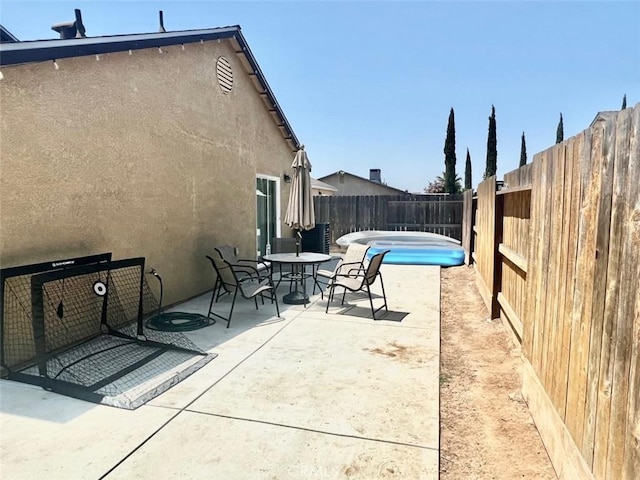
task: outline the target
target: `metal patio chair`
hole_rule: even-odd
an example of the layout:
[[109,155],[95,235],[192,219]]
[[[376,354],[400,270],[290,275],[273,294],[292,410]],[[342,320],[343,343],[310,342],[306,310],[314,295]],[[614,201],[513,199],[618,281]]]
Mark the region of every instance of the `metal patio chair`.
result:
[[[356,276],[337,276],[329,286],[329,294],[325,312],[328,313],[329,305],[333,299],[335,288],[340,287],[344,288],[341,305],[344,305],[344,301],[347,290],[351,292],[366,292],[369,298],[373,319],[376,320],[375,314],[383,308],[388,312],[386,296],[380,268],[385,255],[390,252],[387,250],[372,256],[365,271]],[[370,287],[374,284],[377,278],[380,278],[384,304],[378,308],[374,310],[373,300]]]
[[228,317],[225,317],[212,311],[213,304],[216,299],[216,291],[212,292],[212,296],[208,312],[209,317],[212,315],[221,319],[227,322],[227,328],[229,328],[238,292],[243,297],[247,299],[253,299],[257,311],[258,307],[257,297],[259,296],[263,299],[263,295],[268,292],[271,300],[276,306],[277,316],[280,317],[277,295],[270,276],[261,277],[255,268],[253,274],[249,274],[251,267],[242,264],[234,265],[223,259],[219,254],[212,256],[207,255],[206,257],[211,263],[217,275],[216,283],[220,284],[219,288],[224,290],[226,293],[233,294],[232,304]]
[[366,245],[354,243],[348,246],[347,250],[343,258],[340,259],[333,270],[319,269],[315,272],[315,278],[313,289],[313,294],[315,294],[316,284],[319,286],[322,299],[323,297],[323,292],[319,284],[330,286],[337,276],[357,276],[365,271],[365,266],[366,254],[370,247]]
[[[244,276],[257,274],[260,280],[271,276],[271,268],[269,263],[258,260],[238,258],[234,247],[229,245],[220,245],[213,248],[221,258],[233,265],[237,266],[236,271],[239,275]],[[223,286],[220,276],[216,276],[216,281],[214,287],[215,303],[219,299],[221,295],[232,293]],[[243,267],[249,267],[244,270]]]

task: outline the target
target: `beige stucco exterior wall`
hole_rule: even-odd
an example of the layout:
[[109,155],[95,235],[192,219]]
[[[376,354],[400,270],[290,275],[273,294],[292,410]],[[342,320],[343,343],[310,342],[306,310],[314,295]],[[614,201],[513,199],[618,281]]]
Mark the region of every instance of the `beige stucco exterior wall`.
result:
[[404,193],[395,189],[347,174],[343,175],[343,183],[340,182],[340,175],[336,174],[321,178],[322,182],[326,183],[338,189],[338,191],[332,194],[336,196],[359,195],[401,195]]
[[[0,261],[3,267],[111,251],[116,259],[141,256],[164,277],[166,305],[211,289],[214,275],[205,256],[217,244],[238,245],[242,256],[256,255],[256,177],[258,173],[280,177],[289,169],[294,156],[227,40],[162,48],[102,55],[58,60],[58,71],[51,61],[3,68],[4,79],[0,81]],[[232,64],[235,86],[230,94],[223,94],[216,81],[216,59],[223,54]],[[281,182],[281,208],[286,209],[290,185]],[[289,228],[282,226],[283,235],[288,235]]]

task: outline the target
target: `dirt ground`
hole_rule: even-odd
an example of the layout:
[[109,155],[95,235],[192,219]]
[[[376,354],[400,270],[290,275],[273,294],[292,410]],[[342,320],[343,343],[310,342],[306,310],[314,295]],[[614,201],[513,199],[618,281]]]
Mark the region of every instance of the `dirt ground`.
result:
[[541,440],[521,394],[521,363],[519,349],[515,347],[500,320],[491,320],[476,287],[473,269],[463,266],[441,270],[441,364],[440,385],[441,445],[440,478],[444,480],[475,479],[557,479]]

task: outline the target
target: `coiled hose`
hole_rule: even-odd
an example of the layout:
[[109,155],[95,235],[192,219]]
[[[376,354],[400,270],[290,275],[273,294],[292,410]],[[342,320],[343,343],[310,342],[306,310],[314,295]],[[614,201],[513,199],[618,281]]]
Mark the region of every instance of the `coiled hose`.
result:
[[148,273],[155,277],[159,282],[160,288],[160,296],[158,310],[156,314],[148,318],[145,324],[147,328],[158,331],[181,332],[197,330],[216,323],[215,320],[201,314],[182,312],[162,312],[163,287],[163,283],[161,278],[154,268]]

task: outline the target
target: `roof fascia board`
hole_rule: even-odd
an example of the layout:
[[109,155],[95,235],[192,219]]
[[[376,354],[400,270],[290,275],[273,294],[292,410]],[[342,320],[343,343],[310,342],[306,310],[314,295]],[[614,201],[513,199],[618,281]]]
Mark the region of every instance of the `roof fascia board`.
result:
[[218,29],[194,30],[160,33],[123,35],[69,39],[27,41],[14,43],[0,44],[0,66],[5,66],[25,63],[56,60],[66,58],[109,53],[167,46],[229,38],[240,33],[239,27],[227,27]]
[[4,26],[0,25],[0,36],[5,39],[4,41],[8,43],[14,43],[19,42],[19,39],[4,27]]

